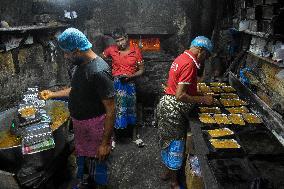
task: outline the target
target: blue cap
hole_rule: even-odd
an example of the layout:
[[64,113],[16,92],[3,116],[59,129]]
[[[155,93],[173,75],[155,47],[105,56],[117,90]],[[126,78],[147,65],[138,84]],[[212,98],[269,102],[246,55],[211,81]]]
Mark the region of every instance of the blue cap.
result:
[[210,52],[211,54],[213,49],[213,45],[211,41],[211,40],[206,37],[202,36],[200,36],[196,37],[191,43],[191,46],[189,47],[200,47],[204,48]]
[[63,33],[59,35],[57,39],[60,47],[62,49],[65,51],[70,52],[75,51],[73,50],[78,49],[82,51],[85,51],[91,48],[92,46],[92,45],[87,38],[82,32],[75,28],[67,28]]

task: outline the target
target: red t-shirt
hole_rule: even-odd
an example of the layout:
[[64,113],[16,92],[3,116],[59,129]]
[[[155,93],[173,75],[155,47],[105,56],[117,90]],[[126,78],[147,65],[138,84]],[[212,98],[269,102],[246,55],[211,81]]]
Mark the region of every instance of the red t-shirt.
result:
[[135,46],[131,46],[129,52],[126,54],[121,54],[121,53],[116,45],[112,45],[105,49],[103,53],[105,57],[111,57],[112,59],[112,72],[113,76],[117,76],[125,74],[130,75],[134,74],[137,70],[137,65],[141,63],[142,63],[143,60],[141,52],[139,48]]
[[175,95],[178,84],[188,84],[188,87],[187,94],[193,96],[197,94],[197,69],[199,69],[201,65],[197,62],[196,58],[190,51],[186,50],[185,52],[177,57],[172,64],[169,72],[169,76],[167,84],[167,88],[165,89],[165,93],[171,95]]

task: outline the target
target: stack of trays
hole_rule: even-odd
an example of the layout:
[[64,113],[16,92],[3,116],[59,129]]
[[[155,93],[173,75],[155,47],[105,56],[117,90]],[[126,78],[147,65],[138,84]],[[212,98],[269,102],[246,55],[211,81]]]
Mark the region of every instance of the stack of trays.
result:
[[47,113],[43,108],[45,104],[45,101],[38,99],[38,88],[36,87],[34,88],[29,88],[23,95],[22,103],[18,106],[18,116],[15,121],[16,125],[15,133],[20,136],[21,136],[22,140],[22,154],[31,154],[35,153],[55,147],[54,139],[52,135],[52,131],[50,127],[51,122],[51,118],[47,114]]
[[25,154],[31,154],[39,152],[45,150],[50,149],[55,147],[54,138],[53,140],[52,132],[49,125],[45,123],[41,123],[37,124],[33,124],[26,127],[25,128],[25,129],[22,140],[22,153]]

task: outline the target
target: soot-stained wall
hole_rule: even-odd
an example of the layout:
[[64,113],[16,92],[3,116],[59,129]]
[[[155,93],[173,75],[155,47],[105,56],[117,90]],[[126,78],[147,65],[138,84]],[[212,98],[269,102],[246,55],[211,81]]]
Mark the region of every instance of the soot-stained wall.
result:
[[[119,26],[124,26],[129,34],[146,36],[151,35],[162,36],[162,49],[160,53],[169,54],[171,58],[166,58],[163,60],[145,62],[146,72],[137,82],[138,89],[143,92],[151,94],[156,94],[160,89],[162,83],[165,83],[170,65],[173,58],[188,48],[192,38],[198,35],[204,35],[211,38],[216,11],[214,7],[217,4],[212,0],[154,0],[75,0],[28,0],[24,1],[18,0],[1,0],[0,9],[0,20],[4,20],[8,22],[10,26],[28,25],[53,22],[64,22],[83,31],[94,45],[94,51],[99,54],[107,45],[104,35],[110,34],[113,29]],[[0,102],[1,110],[16,104],[20,97],[21,92],[29,85],[34,85],[47,86],[56,83],[63,83],[68,81],[66,64],[61,54],[57,54],[57,59],[51,61],[50,54],[46,48],[40,44],[36,43],[32,45],[23,47],[6,52],[0,53],[0,63],[1,71],[0,84],[1,88],[0,95]],[[69,19],[64,17],[64,11],[70,12],[75,11],[78,17],[74,19]],[[20,58],[18,52],[22,53],[24,57]],[[18,63],[23,66],[17,66]]]
[[[18,104],[21,99],[21,95],[28,87],[32,87],[37,86],[41,88],[39,89],[44,89],[57,84],[68,84],[69,80],[67,72],[67,65],[63,58],[63,54],[55,48],[48,43],[41,43],[36,41],[32,44],[23,46],[4,52],[0,52],[0,111],[10,108]],[[51,40],[46,42],[52,42]]]
[[[11,26],[20,25],[28,25],[40,22],[38,16],[49,14],[52,20],[69,22],[71,26],[77,27],[86,32],[92,41],[99,35],[110,33],[116,26],[124,26],[128,33],[137,34],[172,34],[173,40],[171,42],[177,47],[175,51],[180,51],[189,46],[190,39],[198,35],[205,35],[211,38],[211,35],[215,21],[216,7],[216,2],[212,0],[178,0],[174,1],[170,0],[109,0],[107,1],[99,0],[28,0],[24,1],[16,0],[1,0],[0,11],[0,19],[8,22]],[[64,10],[69,11],[76,11],[78,18],[70,20],[64,18]]]

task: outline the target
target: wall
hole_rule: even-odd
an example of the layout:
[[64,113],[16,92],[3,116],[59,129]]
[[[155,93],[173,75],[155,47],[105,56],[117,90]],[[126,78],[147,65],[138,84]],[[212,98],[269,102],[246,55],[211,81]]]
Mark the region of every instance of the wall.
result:
[[[154,1],[148,0],[111,0],[106,3],[103,1],[80,1],[80,6],[72,5],[71,6],[79,15],[76,25],[84,30],[92,41],[97,39],[95,37],[105,34],[110,34],[115,27],[124,26],[128,34],[139,34],[143,35],[148,34],[168,34],[172,35],[171,43],[175,48],[176,51],[188,47],[188,45],[190,34],[190,22],[183,7],[181,7],[180,1],[158,0]],[[75,0],[73,0],[75,5],[79,3]]]
[[[110,33],[116,27],[122,25],[126,27],[128,33],[139,34],[172,34],[171,43],[175,46],[176,52],[180,52],[187,48],[191,39],[198,35],[205,35],[210,37],[213,29],[216,10],[216,3],[212,0],[178,0],[174,1],[170,0],[109,0],[107,1],[99,0],[28,0],[24,1],[18,0],[1,0],[0,11],[0,19],[5,20],[12,26],[30,24],[38,22],[37,16],[45,14],[50,14],[53,20],[65,21],[78,28],[85,31],[93,42],[97,36]],[[72,20],[64,19],[64,10],[71,11],[76,11],[78,15],[78,19]]]
[[144,53],[145,60],[144,65],[145,63],[145,72],[142,77],[138,78],[136,82],[138,96],[140,92],[141,98],[137,97],[140,98],[137,100],[147,103],[147,101],[153,103],[156,99],[154,98],[162,94],[163,93],[163,89],[162,84],[166,84],[168,77],[168,73],[173,60],[174,60],[174,57],[161,53],[152,53],[152,57],[149,61],[149,57],[151,57],[151,53]]
[[0,9],[0,20],[4,20],[8,22],[11,26],[20,25],[25,25],[29,23],[30,20],[31,22],[32,16],[32,0],[1,0]]
[[[110,0],[35,0],[1,0],[0,9],[0,20],[6,20],[11,26],[24,25],[29,25],[41,22],[51,22],[58,21],[67,23],[82,30],[94,45],[94,51],[100,54],[107,45],[109,40],[103,34],[110,34],[113,29],[119,26],[123,25],[129,34],[142,35],[156,34],[162,36],[162,53],[168,54],[176,56],[188,48],[192,38],[198,35],[205,35],[210,37],[213,29],[215,14],[215,4],[213,0],[175,0]],[[65,66],[61,67],[60,61],[50,62],[50,56],[44,47],[39,44],[23,48],[25,52],[22,59],[24,60],[28,59],[18,71],[14,64],[18,57],[14,52],[1,53],[0,64],[7,72],[1,71],[1,75],[0,85],[6,89],[0,91],[2,110],[15,104],[19,98],[22,90],[30,84],[36,84],[42,86],[47,86],[51,84],[64,81],[66,77],[59,78],[60,75],[65,75]],[[148,94],[157,94],[161,84],[166,81],[169,67],[173,58],[163,60],[146,62],[146,74],[137,81],[139,90]],[[64,18],[64,10],[69,11],[76,11],[78,18],[69,20],[71,19]],[[47,69],[51,74],[47,76],[43,75]],[[48,19],[38,19],[45,18],[46,14]],[[20,86],[19,81],[23,82]]]
[[50,86],[60,83],[64,83],[68,84],[69,81],[67,73],[67,65],[63,59],[61,52],[48,46],[43,43],[36,42],[31,45],[27,45],[5,52],[0,53],[0,111],[4,110],[17,105],[21,98],[21,94],[29,87],[38,86],[42,89],[44,89]]

